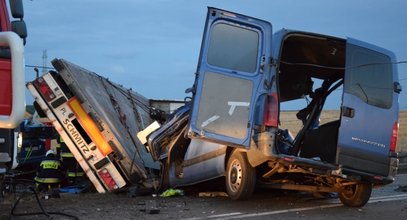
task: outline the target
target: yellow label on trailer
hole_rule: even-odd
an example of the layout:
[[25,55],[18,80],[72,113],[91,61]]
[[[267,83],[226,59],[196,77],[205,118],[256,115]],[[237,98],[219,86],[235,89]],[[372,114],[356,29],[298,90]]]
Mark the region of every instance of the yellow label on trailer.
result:
[[83,108],[79,102],[76,98],[71,98],[68,102],[68,104],[72,110],[79,122],[100,151],[105,156],[112,152],[112,148],[111,147],[106,141],[93,120],[92,120]]

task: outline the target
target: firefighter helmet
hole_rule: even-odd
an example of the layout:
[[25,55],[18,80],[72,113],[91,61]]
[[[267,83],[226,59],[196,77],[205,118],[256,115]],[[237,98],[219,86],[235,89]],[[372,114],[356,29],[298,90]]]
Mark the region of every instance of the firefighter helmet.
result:
[[50,154],[53,154],[55,157],[56,154],[54,150],[51,149],[47,151],[45,155],[46,157]]

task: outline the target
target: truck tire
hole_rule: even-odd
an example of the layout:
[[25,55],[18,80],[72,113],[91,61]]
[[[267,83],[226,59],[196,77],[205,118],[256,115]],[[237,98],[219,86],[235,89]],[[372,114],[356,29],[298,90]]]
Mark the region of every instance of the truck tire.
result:
[[244,200],[250,197],[255,189],[256,179],[256,170],[250,165],[248,161],[245,153],[241,152],[235,150],[228,159],[226,171],[226,189],[229,196],[232,200]]
[[342,203],[347,206],[354,207],[360,207],[365,205],[368,201],[371,195],[372,189],[372,184],[364,183],[359,183],[352,186],[348,186],[352,188],[343,192],[339,193],[339,197]]

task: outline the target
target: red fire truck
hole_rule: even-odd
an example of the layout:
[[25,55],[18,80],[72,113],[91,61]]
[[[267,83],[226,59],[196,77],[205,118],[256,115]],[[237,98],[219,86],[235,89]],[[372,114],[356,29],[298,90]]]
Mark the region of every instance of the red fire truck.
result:
[[[25,91],[24,68],[24,45],[27,34],[25,22],[23,21],[24,13],[22,0],[10,0],[7,2],[4,0],[0,0],[0,183],[8,169],[16,168],[17,135],[14,129],[17,127],[22,120],[25,112]],[[15,19],[14,21],[10,21],[10,16]]]

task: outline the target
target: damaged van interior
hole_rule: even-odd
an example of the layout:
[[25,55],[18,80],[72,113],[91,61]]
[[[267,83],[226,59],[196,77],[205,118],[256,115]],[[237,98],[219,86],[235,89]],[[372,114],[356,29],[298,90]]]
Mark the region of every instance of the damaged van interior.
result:
[[[286,35],[281,47],[278,72],[278,83],[279,99],[282,106],[296,100],[294,107],[290,112],[295,112],[296,119],[283,117],[280,112],[280,124],[283,130],[285,125],[298,126],[294,130],[294,137],[290,136],[291,132],[279,130],[277,138],[281,143],[277,143],[277,153],[281,153],[308,158],[314,158],[325,162],[334,163],[335,159],[338,133],[340,123],[339,114],[337,118],[332,118],[327,122],[320,124],[320,118],[326,100],[336,90],[341,90],[344,80],[346,42],[342,39],[299,33],[294,33]],[[341,96],[337,96],[335,102],[340,103]],[[306,100],[299,103],[298,100]]]

